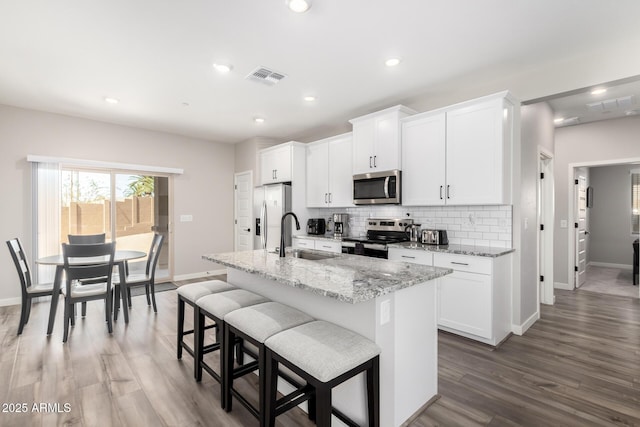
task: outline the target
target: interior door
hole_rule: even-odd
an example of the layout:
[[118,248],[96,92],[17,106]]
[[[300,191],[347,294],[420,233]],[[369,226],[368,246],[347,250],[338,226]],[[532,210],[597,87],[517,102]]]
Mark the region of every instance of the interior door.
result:
[[235,174],[235,190],[234,194],[235,202],[235,250],[240,251],[253,250],[252,225],[253,218],[252,214],[253,202],[252,185],[253,179],[251,171]]
[[586,176],[583,172],[577,171],[575,175],[576,185],[576,205],[575,232],[576,240],[575,249],[576,247],[575,262],[576,269],[575,278],[575,286],[579,287],[584,283],[586,278],[587,234],[586,195],[587,191]]

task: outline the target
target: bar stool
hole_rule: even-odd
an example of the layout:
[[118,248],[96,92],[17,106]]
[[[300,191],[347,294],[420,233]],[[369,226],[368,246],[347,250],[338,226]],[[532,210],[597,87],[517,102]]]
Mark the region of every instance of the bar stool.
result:
[[[221,407],[226,409],[226,400],[222,388],[222,377],[224,375],[223,354],[220,358],[220,374],[216,373],[211,366],[204,361],[204,355],[216,350],[224,348],[222,332],[224,328],[224,319],[226,315],[238,309],[270,301],[267,298],[249,291],[242,289],[235,289],[227,291],[208,295],[201,298],[196,301],[195,309],[196,315],[195,332],[196,352],[195,356],[196,372],[196,381],[201,381],[203,369],[221,384]],[[204,346],[204,331],[205,318],[209,318],[217,325],[216,336],[216,343],[208,346]],[[244,349],[241,349],[238,353],[239,359]],[[228,344],[233,347],[238,341]]]
[[[266,426],[274,427],[276,417],[299,404],[315,397],[315,419],[317,427],[330,427],[332,412],[347,425],[356,425],[352,420],[332,407],[331,400],[332,388],[357,375],[362,372],[366,372],[368,419],[370,427],[379,427],[380,422],[379,409],[379,359],[380,349],[375,343],[349,330],[325,321],[314,321],[284,331],[272,336],[265,341],[266,406],[265,410]],[[282,364],[304,379],[308,385],[276,401],[277,393],[278,364]]]
[[[223,391],[226,404],[225,409],[228,413],[232,408],[232,397],[235,396],[263,425],[265,395],[264,382],[265,375],[264,371],[265,355],[264,344],[265,340],[274,335],[288,329],[313,321],[312,317],[294,308],[275,302],[268,302],[236,310],[225,316],[224,321],[223,375]],[[259,408],[257,409],[242,396],[233,386],[233,380],[256,370],[259,369]],[[257,361],[242,365],[234,369],[233,356],[233,346],[228,344],[234,342],[238,338],[248,341],[257,348]],[[282,377],[297,387],[301,386],[297,382],[283,373]]]
[[[194,328],[197,321],[195,306],[197,300],[204,296],[220,292],[236,289],[235,287],[221,280],[212,280],[180,286],[177,290],[178,296],[177,325],[177,359],[182,359],[183,348],[195,359],[197,341],[194,338],[194,348],[191,348],[184,340],[184,335],[189,335],[194,333],[194,329],[185,331],[184,328],[185,303],[194,308],[193,313],[193,320]],[[208,329],[218,326],[215,324],[205,327]],[[196,376],[196,365],[194,362],[194,379]]]

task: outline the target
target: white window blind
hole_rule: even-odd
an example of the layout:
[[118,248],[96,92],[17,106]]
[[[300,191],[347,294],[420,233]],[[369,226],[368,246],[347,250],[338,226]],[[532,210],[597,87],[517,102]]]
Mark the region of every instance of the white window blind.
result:
[[631,220],[632,226],[632,230],[631,230],[633,234],[639,234],[640,230],[640,170],[631,170],[631,185],[632,215]]

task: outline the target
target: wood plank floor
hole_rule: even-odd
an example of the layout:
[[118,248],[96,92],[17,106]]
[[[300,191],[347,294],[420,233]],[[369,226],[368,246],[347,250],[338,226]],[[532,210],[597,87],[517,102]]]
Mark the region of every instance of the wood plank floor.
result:
[[[206,375],[199,385],[192,379],[192,359],[186,354],[181,362],[175,358],[176,291],[157,293],[158,315],[148,308],[144,297],[135,297],[129,326],[119,319],[111,336],[106,332],[101,304],[90,305],[87,317],[78,319],[66,345],[62,343],[62,309],[59,313],[53,336],[45,337],[49,302],[34,304],[31,318],[21,337],[15,336],[19,314],[18,306],[0,308],[0,366],[1,426],[257,426],[257,421],[238,403],[230,414],[219,409],[219,385]],[[557,303],[552,307],[543,306],[541,319],[522,337],[513,336],[497,350],[450,334],[441,333],[439,340],[439,390],[442,397],[413,419],[409,426],[543,426],[640,425],[640,301],[636,299],[582,292],[556,291]],[[278,426],[311,426],[304,413],[298,409],[278,418]],[[242,384],[248,392],[255,390],[255,379],[250,379]],[[16,412],[16,404],[27,404],[27,413]]]

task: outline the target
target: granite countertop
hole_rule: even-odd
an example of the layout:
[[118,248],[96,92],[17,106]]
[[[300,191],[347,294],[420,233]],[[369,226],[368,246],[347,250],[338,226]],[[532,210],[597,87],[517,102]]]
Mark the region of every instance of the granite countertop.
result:
[[365,301],[452,273],[451,269],[412,264],[362,256],[343,254],[330,254],[321,251],[303,250],[313,254],[331,255],[331,258],[312,260],[292,257],[292,248],[288,248],[286,257],[282,258],[276,253],[268,252],[262,249],[250,251],[211,254],[203,255],[203,259],[279,282],[289,286],[305,289],[315,293],[349,303],[356,303]]
[[[501,248],[485,246],[463,245],[459,244],[441,245],[429,245],[413,242],[404,242],[386,245],[390,248],[397,248],[421,250],[435,252],[456,254],[487,257],[499,257],[516,251],[512,248]],[[317,240],[341,241],[343,239],[324,235],[297,235],[292,237]]]
[[455,254],[476,256],[489,257],[499,257],[516,251],[512,248],[500,248],[484,246],[462,245],[458,244],[440,245],[429,245],[413,242],[401,242],[387,245],[390,248],[396,248],[420,250],[435,252]]

